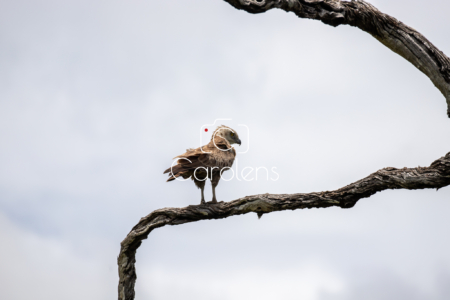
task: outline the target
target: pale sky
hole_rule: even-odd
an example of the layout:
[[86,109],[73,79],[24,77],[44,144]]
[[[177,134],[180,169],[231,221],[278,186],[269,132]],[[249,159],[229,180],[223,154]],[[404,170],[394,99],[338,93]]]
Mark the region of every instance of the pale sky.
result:
[[[221,0],[134,1],[0,0],[0,233],[2,265],[0,269],[1,298],[14,300],[117,299],[117,258],[121,241],[140,218],[161,207],[182,207],[200,203],[200,192],[192,182],[167,182],[163,171],[170,166],[173,157],[200,143],[200,127],[219,118],[233,119],[228,124],[238,131],[247,153],[238,153],[238,172],[247,167],[276,168],[279,180],[221,181],[217,189],[218,200],[229,201],[248,195],[264,193],[291,193],[333,190],[360,179],[381,168],[426,166],[450,151],[450,127],[445,99],[425,75],[366,33],[349,26],[332,27],[277,10],[255,16],[238,10]],[[138,250],[136,299],[257,300],[342,300],[415,299],[440,300],[450,299],[450,187],[439,190],[386,191],[362,200],[352,209],[329,208],[270,213],[259,220],[255,214],[156,229]],[[448,1],[378,0],[370,3],[421,32],[443,52],[450,55]],[[212,198],[210,183],[206,187],[206,200]],[[249,134],[243,133],[239,123],[248,126]]]

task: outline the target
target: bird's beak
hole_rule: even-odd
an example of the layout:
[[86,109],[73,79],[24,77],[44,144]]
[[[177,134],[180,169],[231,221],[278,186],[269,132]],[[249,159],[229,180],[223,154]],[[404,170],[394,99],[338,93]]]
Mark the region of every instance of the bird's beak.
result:
[[241,145],[241,140],[239,138],[237,141],[237,144]]

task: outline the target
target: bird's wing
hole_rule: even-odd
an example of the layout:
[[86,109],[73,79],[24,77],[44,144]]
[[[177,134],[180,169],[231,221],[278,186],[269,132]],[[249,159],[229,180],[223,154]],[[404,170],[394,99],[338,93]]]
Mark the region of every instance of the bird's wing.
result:
[[214,143],[212,141],[206,145],[195,149],[188,149],[184,154],[174,157],[178,159],[177,163],[164,171],[164,174],[169,172],[169,179],[166,181],[171,181],[178,177],[188,178],[198,168],[217,168],[221,169],[226,167],[230,168],[233,164],[236,154],[235,150],[230,145],[227,141],[224,142],[219,140]]
[[171,167],[165,170],[164,173],[169,173],[169,179],[166,181],[171,181],[178,177],[188,178],[197,168],[205,168],[209,167],[208,159],[202,158],[209,154],[203,152],[200,147],[195,149],[189,149],[183,154],[176,156],[178,159],[177,163]]

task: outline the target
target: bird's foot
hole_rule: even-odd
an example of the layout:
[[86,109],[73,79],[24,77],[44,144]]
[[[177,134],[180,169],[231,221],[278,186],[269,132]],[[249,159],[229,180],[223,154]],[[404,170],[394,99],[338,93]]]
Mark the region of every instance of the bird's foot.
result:
[[201,205],[206,204],[206,203],[204,199],[201,199]]
[[215,199],[217,198],[213,198],[211,202],[209,203],[215,204],[219,202]]

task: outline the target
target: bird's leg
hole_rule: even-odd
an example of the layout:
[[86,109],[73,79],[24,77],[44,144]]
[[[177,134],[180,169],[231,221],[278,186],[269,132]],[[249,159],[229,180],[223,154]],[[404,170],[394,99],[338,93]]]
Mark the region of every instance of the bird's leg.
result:
[[215,186],[214,185],[212,186],[213,196],[212,203],[217,203],[216,195],[215,194]]
[[201,189],[201,204],[205,204],[204,194],[204,190],[206,179],[205,177],[205,180],[202,181],[198,180],[194,180],[194,182],[197,187]]
[[220,174],[216,174],[218,175],[212,177],[211,181],[212,185],[212,188],[213,198],[211,202],[213,203],[217,203],[216,192],[215,194],[215,189],[219,182],[220,178]]
[[204,189],[205,185],[204,183],[201,187],[201,204],[205,204],[204,193]]

